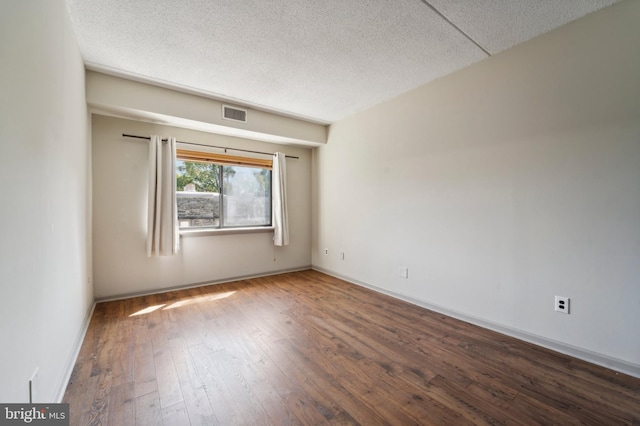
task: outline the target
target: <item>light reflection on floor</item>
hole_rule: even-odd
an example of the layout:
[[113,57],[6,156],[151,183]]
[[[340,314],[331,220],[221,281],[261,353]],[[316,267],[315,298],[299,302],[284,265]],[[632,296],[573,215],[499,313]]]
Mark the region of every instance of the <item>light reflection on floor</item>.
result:
[[130,315],[130,317],[143,315],[148,314],[160,309],[165,310],[173,309],[182,307],[198,303],[222,299],[232,296],[236,291],[231,291],[227,292],[209,295],[192,297],[174,302],[168,305],[166,304],[162,304],[150,306],[140,310]]

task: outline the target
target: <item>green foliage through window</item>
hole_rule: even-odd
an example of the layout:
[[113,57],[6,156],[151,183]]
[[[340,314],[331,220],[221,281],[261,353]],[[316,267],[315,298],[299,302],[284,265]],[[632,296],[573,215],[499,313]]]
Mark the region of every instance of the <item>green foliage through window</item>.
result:
[[[179,161],[176,168],[177,182],[177,191],[184,191],[184,187],[191,183],[195,184],[195,188],[197,192],[210,192],[219,193],[221,188],[220,175],[220,170],[223,166],[218,164],[195,162]],[[224,178],[232,177],[236,172],[231,168],[225,167],[223,172]]]

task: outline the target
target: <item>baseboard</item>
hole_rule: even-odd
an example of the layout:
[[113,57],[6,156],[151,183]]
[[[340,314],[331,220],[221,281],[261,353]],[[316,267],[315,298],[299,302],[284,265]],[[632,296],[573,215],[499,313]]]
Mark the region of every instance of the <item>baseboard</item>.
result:
[[317,271],[372,290],[444,315],[454,318],[530,343],[594,364],[640,379],[640,365],[639,365],[574,346],[499,324],[488,321],[414,298],[366,283],[317,266],[312,266],[312,269]]
[[83,321],[82,327],[75,340],[69,357],[68,358],[58,383],[56,386],[57,392],[56,390],[54,401],[61,404],[69,381],[74,368],[87,332],[92,316],[96,306],[95,300],[90,307]]
[[127,293],[104,297],[96,298],[96,303],[120,300],[136,297],[155,294],[160,294],[178,290],[181,290],[219,284],[227,283],[244,280],[269,276],[312,269],[311,265],[297,268],[273,271],[266,273],[228,277],[223,279],[206,281],[186,284],[182,285],[158,289],[152,289],[145,291]]

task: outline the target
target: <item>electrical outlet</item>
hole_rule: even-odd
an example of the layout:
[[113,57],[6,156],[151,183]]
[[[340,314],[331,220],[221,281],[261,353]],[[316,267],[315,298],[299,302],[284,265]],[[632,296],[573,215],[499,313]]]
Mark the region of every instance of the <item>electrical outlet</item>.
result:
[[340,253],[340,260],[345,260],[345,254],[342,250]]
[[401,278],[408,279],[408,268],[406,267],[401,266],[399,267],[398,268],[398,276]]
[[569,297],[557,296],[555,296],[555,302],[554,307],[555,311],[560,312],[567,314],[569,314],[569,301],[570,301]]
[[327,255],[329,254],[329,252],[328,248],[325,248],[324,250],[324,254]]

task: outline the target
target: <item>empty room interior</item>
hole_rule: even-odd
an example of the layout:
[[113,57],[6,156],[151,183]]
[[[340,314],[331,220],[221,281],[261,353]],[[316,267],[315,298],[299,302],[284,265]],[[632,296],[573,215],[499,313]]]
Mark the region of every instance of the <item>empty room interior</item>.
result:
[[411,0],[331,1],[9,0],[0,4],[1,176],[7,185],[1,204],[0,404],[68,403],[70,424],[157,425],[272,424],[640,424],[640,0],[481,1]]

